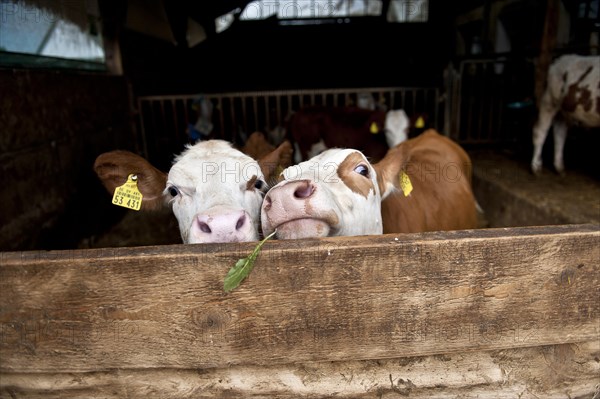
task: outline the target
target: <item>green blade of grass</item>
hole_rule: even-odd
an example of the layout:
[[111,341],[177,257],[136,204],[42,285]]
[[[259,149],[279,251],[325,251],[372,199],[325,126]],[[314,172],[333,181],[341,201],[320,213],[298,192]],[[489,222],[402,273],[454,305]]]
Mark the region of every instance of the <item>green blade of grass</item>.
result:
[[228,272],[224,280],[224,291],[229,292],[236,288],[250,273],[254,267],[255,261],[264,243],[269,239],[275,235],[276,231],[275,231],[259,242],[251,254],[247,257],[238,260],[235,265]]

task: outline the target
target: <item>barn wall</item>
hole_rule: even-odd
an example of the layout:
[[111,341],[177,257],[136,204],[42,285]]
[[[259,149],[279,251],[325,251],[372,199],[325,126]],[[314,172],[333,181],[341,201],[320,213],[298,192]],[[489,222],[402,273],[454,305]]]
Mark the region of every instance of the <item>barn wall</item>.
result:
[[[92,229],[96,221],[92,220],[99,212],[88,212],[85,218],[80,210],[85,208],[100,209],[98,198],[104,194],[92,170],[93,161],[100,152],[116,148],[133,149],[133,132],[127,81],[121,77],[65,72],[22,70],[0,70],[0,85],[2,92],[0,99],[0,204],[0,250],[67,247],[82,230]],[[118,217],[108,215],[104,220]]]

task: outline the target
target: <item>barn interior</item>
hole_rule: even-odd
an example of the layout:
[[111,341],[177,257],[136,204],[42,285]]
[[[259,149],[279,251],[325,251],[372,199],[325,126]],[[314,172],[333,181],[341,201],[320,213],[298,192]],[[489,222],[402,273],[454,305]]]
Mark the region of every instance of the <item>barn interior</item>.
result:
[[[114,206],[91,168],[96,157],[107,150],[124,149],[144,155],[163,171],[189,140],[184,127],[196,121],[190,113],[173,132],[160,124],[143,101],[184,99],[179,108],[189,110],[193,101],[203,95],[219,99],[222,110],[232,96],[252,92],[257,99],[277,92],[300,93],[301,99],[325,92],[371,90],[376,101],[391,103],[386,88],[432,88],[436,93],[432,101],[412,101],[412,112],[429,112],[432,126],[462,144],[474,158],[475,184],[480,202],[489,209],[490,226],[600,222],[598,170],[594,165],[599,135],[582,128],[573,128],[564,151],[569,175],[562,179],[548,171],[538,180],[527,173],[531,150],[531,131],[536,115],[536,100],[545,67],[551,59],[565,53],[598,54],[598,0],[475,0],[452,2],[444,0],[286,1],[124,1],[92,0],[80,1],[11,0],[0,3],[0,165],[1,171],[0,250],[66,249],[98,246],[166,244],[179,242],[176,222],[169,212],[142,215]],[[239,142],[253,128],[221,125],[220,137]],[[545,165],[552,165],[551,139],[544,148]],[[276,128],[274,121],[254,122],[258,130]],[[118,221],[131,220],[135,230],[121,231]],[[552,210],[538,211],[528,205],[542,202]],[[498,190],[514,196],[510,200],[498,195]]]

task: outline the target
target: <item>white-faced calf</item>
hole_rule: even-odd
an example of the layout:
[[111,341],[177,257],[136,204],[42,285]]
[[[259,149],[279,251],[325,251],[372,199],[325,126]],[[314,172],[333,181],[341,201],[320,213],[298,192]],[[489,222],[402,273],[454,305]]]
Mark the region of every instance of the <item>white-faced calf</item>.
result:
[[183,243],[228,242],[253,241],[259,239],[259,213],[264,194],[268,188],[266,182],[279,165],[286,166],[290,164],[292,150],[289,142],[285,142],[276,149],[258,161],[233,148],[230,143],[219,140],[208,140],[188,147],[176,158],[168,174],[158,170],[142,157],[127,151],[114,151],[102,154],[96,160],[94,169],[107,190],[112,194],[117,187],[125,183],[130,173],[137,176],[138,189],[143,195],[142,210],[150,210],[170,204],[178,221]]
[[469,157],[463,149],[451,140],[430,130],[415,138],[408,140],[391,149],[379,163],[371,164],[360,151],[349,149],[330,149],[307,161],[288,168],[282,174],[282,180],[267,193],[263,202],[261,214],[262,229],[265,235],[277,229],[277,237],[285,239],[322,236],[362,235],[388,233],[402,233],[477,228],[476,202],[471,189],[471,165]]

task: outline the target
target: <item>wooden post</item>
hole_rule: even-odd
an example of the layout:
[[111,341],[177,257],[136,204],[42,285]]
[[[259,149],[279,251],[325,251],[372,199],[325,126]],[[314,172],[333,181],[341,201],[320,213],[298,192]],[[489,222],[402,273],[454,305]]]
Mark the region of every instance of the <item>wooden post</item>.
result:
[[560,7],[559,0],[547,0],[546,13],[543,32],[540,43],[540,52],[536,66],[535,85],[535,89],[536,103],[539,109],[539,103],[545,88],[548,70],[553,58],[553,52],[556,45],[558,26]]

